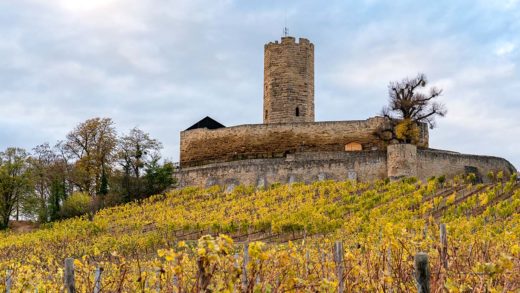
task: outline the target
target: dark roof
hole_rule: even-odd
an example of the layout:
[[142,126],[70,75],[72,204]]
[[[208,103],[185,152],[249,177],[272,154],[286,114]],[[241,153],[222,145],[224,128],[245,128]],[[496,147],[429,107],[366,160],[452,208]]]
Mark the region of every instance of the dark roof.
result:
[[225,128],[225,126],[208,116],[205,117],[190,127],[185,130],[186,131],[200,128],[215,129],[221,128]]

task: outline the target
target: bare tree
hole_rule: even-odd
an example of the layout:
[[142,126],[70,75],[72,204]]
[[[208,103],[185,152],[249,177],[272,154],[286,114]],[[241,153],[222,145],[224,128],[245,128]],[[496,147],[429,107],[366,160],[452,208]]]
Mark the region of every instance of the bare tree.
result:
[[125,170],[128,168],[135,178],[140,178],[142,168],[152,159],[155,154],[157,154],[162,147],[161,143],[155,139],[152,139],[149,134],[137,128],[132,128],[128,135],[124,135],[119,139],[118,148],[118,157],[122,166]]
[[158,140],[151,138],[149,134],[137,128],[132,128],[128,134],[122,136],[118,141],[118,152],[117,154],[118,160],[123,170],[123,179],[124,191],[127,201],[134,196],[138,196],[141,192],[141,181],[142,169],[146,166],[158,155],[162,145]]
[[416,78],[410,79],[406,78],[399,82],[391,82],[388,87],[389,93],[389,105],[383,108],[382,115],[390,121],[389,127],[384,127],[378,130],[376,135],[385,140],[395,140],[408,143],[413,142],[418,133],[419,125],[425,123],[432,129],[436,126],[435,119],[437,116],[444,117],[447,111],[443,104],[434,100],[442,94],[442,90],[432,86],[427,93],[421,90],[426,88],[428,82],[425,74],[419,74]]

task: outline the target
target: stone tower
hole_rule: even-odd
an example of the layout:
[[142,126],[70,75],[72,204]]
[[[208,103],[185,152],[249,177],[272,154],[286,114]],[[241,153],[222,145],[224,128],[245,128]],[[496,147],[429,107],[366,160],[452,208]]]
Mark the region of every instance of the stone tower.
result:
[[277,41],[266,44],[264,48],[264,120],[264,124],[277,123],[314,122],[314,45],[304,38],[299,38],[298,44],[293,37],[286,36],[281,38],[281,44]]

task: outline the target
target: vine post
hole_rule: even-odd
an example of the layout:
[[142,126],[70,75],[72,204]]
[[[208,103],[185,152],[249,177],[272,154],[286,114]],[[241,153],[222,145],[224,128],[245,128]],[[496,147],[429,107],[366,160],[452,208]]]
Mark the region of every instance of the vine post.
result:
[[425,252],[420,252],[415,255],[414,261],[415,275],[416,284],[417,284],[418,293],[430,293],[430,272],[429,265],[428,256]]
[[243,257],[242,276],[242,284],[243,288],[247,290],[248,285],[247,266],[249,262],[249,245],[247,241],[244,245]]
[[[386,250],[386,262],[385,260],[386,268],[386,273],[388,277],[392,277],[393,272],[392,271],[391,260],[392,262],[392,251],[390,245]],[[391,293],[393,293],[393,289],[391,284],[389,288],[388,287],[388,292]]]
[[448,267],[448,261],[447,256],[448,248],[447,235],[446,224],[442,223],[441,222],[440,229],[440,233],[441,249],[440,253],[441,257],[441,261],[444,268],[445,269],[449,268]]
[[162,268],[158,268],[156,271],[157,282],[156,283],[156,292],[161,292],[161,276],[163,272],[163,269]]
[[5,285],[6,293],[10,293],[11,292],[12,280],[12,275],[13,271],[11,270],[7,270],[6,273],[6,278]]
[[338,293],[343,293],[344,291],[344,282],[343,278],[344,266],[344,254],[343,243],[340,241],[336,241],[334,244],[334,260],[336,267],[336,273],[338,280]]
[[104,269],[98,266],[95,270],[94,288],[94,293],[100,293],[101,289],[101,275],[103,270]]
[[76,291],[75,287],[74,270],[74,259],[72,258],[66,258],[65,261],[64,279],[65,285],[65,289],[67,293],[75,293]]

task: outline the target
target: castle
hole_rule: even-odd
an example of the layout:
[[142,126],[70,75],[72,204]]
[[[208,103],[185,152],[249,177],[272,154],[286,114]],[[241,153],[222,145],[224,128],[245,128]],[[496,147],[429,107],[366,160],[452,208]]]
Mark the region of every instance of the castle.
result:
[[358,121],[338,121],[316,122],[314,116],[314,46],[309,40],[301,38],[297,41],[292,37],[287,36],[264,46],[263,124],[242,125],[226,127],[208,116],[180,133],[180,170],[177,175],[180,186],[196,186],[207,187],[218,184],[230,188],[239,184],[265,187],[273,183],[312,182],[320,180],[358,180],[362,181],[413,176],[423,180],[433,176],[445,175],[449,177],[464,173],[474,173],[481,178],[489,172],[503,171],[507,175],[517,171],[506,159],[486,156],[467,155],[454,152],[430,149],[427,125],[420,126],[419,142],[415,145],[405,144],[387,144],[373,133],[390,122],[381,116]]

